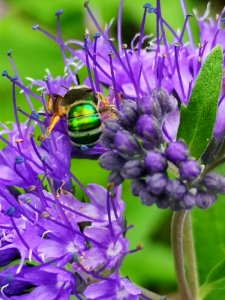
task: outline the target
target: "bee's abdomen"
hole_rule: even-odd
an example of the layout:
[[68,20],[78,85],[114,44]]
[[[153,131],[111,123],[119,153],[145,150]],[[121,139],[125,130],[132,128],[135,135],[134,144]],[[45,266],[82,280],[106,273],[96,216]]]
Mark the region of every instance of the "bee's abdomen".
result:
[[95,106],[90,103],[82,103],[76,104],[69,109],[67,117],[68,117],[68,130],[72,143],[77,146],[86,145],[94,145],[98,140],[100,136],[101,132],[101,123],[100,116]]

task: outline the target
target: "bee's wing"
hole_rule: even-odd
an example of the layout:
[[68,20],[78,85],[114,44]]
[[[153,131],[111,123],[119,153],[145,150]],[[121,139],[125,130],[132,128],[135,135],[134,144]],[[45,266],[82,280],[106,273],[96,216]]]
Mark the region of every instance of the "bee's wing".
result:
[[91,88],[85,87],[81,87],[77,88],[74,88],[69,90],[65,95],[62,100],[61,105],[66,106],[72,105],[75,101],[80,100],[85,100],[89,98],[92,94],[93,93]]

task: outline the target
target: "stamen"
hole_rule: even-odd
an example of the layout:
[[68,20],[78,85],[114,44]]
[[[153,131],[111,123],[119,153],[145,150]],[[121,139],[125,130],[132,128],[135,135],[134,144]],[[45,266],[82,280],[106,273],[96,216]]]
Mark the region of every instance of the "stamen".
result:
[[110,66],[111,73],[113,86],[114,90],[115,97],[116,107],[118,111],[120,107],[120,103],[119,99],[117,86],[114,73],[113,64],[112,57],[112,53],[108,53],[110,54],[107,56],[109,56]]
[[[193,49],[194,47],[194,43],[192,34],[189,21],[187,18],[187,23],[186,25],[188,36],[190,43],[190,45]],[[186,9],[185,0],[180,0],[180,5],[181,3],[182,10],[184,17],[185,19],[187,15],[188,15]]]
[[85,9],[86,8],[89,15],[97,29],[101,34],[105,41],[109,46],[112,50],[114,54],[117,58],[119,61],[121,65],[124,69],[125,71],[128,75],[129,77],[129,73],[123,61],[117,51],[115,47],[110,41],[99,25],[97,21],[91,11],[88,5],[89,3],[87,0],[84,5]]
[[187,99],[186,98],[185,94],[184,89],[183,83],[180,71],[179,60],[178,58],[179,54],[180,46],[179,44],[175,44],[174,46],[175,52],[175,63],[177,71],[179,81],[181,89],[183,100]]
[[[18,80],[21,84],[23,84],[21,78],[20,78],[15,64],[12,58],[12,50],[8,50],[7,55],[9,59],[11,66],[14,72],[14,76],[17,76]],[[24,93],[24,96],[31,110],[35,110],[34,109],[33,105],[27,93]]]
[[185,30],[187,26],[187,24],[189,17],[193,17],[191,16],[193,15],[189,14],[187,15],[186,15],[183,27],[180,35],[179,42],[180,43],[182,44],[182,42]]
[[[97,219],[93,217],[89,216],[78,211],[71,208],[71,207],[64,205],[61,203],[60,203],[63,209],[65,209],[67,211],[72,212],[70,213],[74,214],[74,216],[78,215],[86,219],[94,222],[100,223],[104,222],[100,219]],[[55,201],[50,198],[46,197],[46,200],[54,204],[55,204]]]
[[211,44],[211,49],[213,49],[216,45],[216,40],[218,35],[220,31],[220,30],[219,28],[216,32]]
[[164,28],[161,16],[161,7],[160,0],[157,0],[157,14],[159,21],[161,32],[162,36],[161,37],[163,41],[165,47],[166,53],[170,67],[170,71],[172,71],[172,64],[171,57],[169,51],[168,43],[167,42]]
[[97,41],[98,39],[101,35],[98,33],[97,32],[94,36],[94,41],[93,58],[93,69],[95,81],[96,89],[97,92],[101,92],[100,83],[98,74],[96,66],[96,62],[97,48]]
[[132,68],[131,67],[130,61],[128,55],[127,50],[127,46],[128,45],[124,44],[123,43],[122,48],[124,51],[126,60],[128,67],[128,68],[130,72],[131,79],[134,86],[137,97],[138,98],[140,97],[139,92],[136,81],[135,80],[135,79]]
[[[86,63],[88,74],[89,79],[92,91],[95,93],[96,93],[96,92],[93,81],[91,71],[89,60],[88,53],[87,51],[88,47],[87,43],[88,35],[85,35],[84,40],[84,47],[85,53]],[[94,60],[94,57],[93,58]]]
[[108,187],[107,192],[107,196],[105,197],[107,197],[106,201],[107,205],[107,209],[108,219],[109,225],[109,229],[111,233],[112,238],[113,237],[115,236],[112,224],[111,215],[110,202],[111,198],[110,195],[110,191]]
[[58,39],[61,53],[64,63],[65,66],[68,73],[72,79],[75,85],[78,85],[76,77],[72,72],[68,63],[66,57],[64,50],[66,47],[63,42],[60,27],[60,16],[63,12],[63,9],[59,9],[55,14],[56,18],[57,34]]
[[147,10],[151,8],[151,4],[147,3],[143,5],[144,11],[144,12],[141,24],[140,30],[140,34],[138,46],[138,54],[140,57],[140,53],[142,45],[142,41],[144,34],[145,22],[146,20]]
[[41,32],[50,39],[54,41],[56,43],[64,48],[72,54],[74,54],[74,50],[69,47],[63,43],[58,39],[43,29],[37,24],[35,25],[33,25],[32,28],[33,30],[37,30]]
[[31,96],[39,101],[41,101],[41,98],[32,92],[16,79],[19,79],[16,77],[10,77],[12,76],[8,75],[8,72],[7,71],[3,71],[2,76],[8,78],[10,81],[15,83],[15,85],[16,85],[25,93]]
[[123,4],[123,0],[120,0],[120,2],[118,12],[117,30],[117,37],[118,43],[119,53],[121,56],[122,52],[122,14]]
[[15,87],[15,81],[12,81],[12,98],[13,106],[14,116],[16,123],[18,131],[19,137],[21,139],[23,139],[23,136],[20,125],[17,112],[16,98]]
[[[23,237],[17,227],[12,217],[10,217],[10,219],[17,234],[21,241],[27,249],[29,251],[30,249],[29,245],[27,243],[23,238]],[[36,253],[33,253],[33,257],[39,262],[41,263],[42,262],[41,260]]]
[[225,92],[224,92],[219,100],[218,105],[219,107],[220,105],[225,98]]

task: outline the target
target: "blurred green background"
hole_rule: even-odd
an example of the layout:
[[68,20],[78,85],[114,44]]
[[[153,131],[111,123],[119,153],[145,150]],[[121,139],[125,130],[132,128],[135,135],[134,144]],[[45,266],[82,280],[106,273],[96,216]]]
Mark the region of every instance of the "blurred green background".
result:
[[[82,39],[86,26],[93,33],[95,31],[83,8],[84,1],[78,0],[9,0],[5,1],[0,0],[0,71],[7,70],[12,74],[6,53],[9,49],[13,49],[13,57],[24,84],[26,76],[38,79],[43,79],[47,67],[54,76],[63,74],[63,64],[58,47],[39,32],[31,30],[33,24],[37,24],[54,34],[55,30],[55,21],[54,12],[60,8],[64,8],[64,13],[61,17],[61,27],[64,39]],[[171,214],[167,211],[162,211],[152,207],[148,208],[140,205],[137,199],[129,194],[129,184],[125,182],[123,197],[126,202],[126,216],[129,224],[136,225],[128,234],[131,244],[131,249],[135,248],[138,243],[143,243],[143,250],[126,258],[122,270],[124,275],[127,275],[137,283],[161,293],[167,293],[176,290],[172,257],[170,246],[170,235],[169,231]],[[122,40],[128,44],[139,29],[143,11],[142,5],[146,2],[142,0],[124,0]],[[72,166],[74,174],[85,184],[95,182],[101,183],[106,186],[108,172],[101,170],[96,161],[80,160],[73,160]],[[100,0],[92,0],[89,5],[102,26],[113,18],[116,18],[119,1],[115,0],[104,1]],[[4,78],[0,77],[0,122],[13,121],[11,97],[11,84]],[[161,0],[164,18],[175,28],[181,28],[183,20],[182,14],[178,0]],[[194,6],[202,14],[208,1],[199,1],[189,0],[186,5],[190,14]],[[149,14],[146,25],[146,34],[154,33],[154,19]],[[214,14],[219,13],[223,5],[223,0],[219,1],[213,1],[212,8]],[[26,110],[25,101],[21,95],[17,95],[17,102]],[[195,23],[192,19],[192,24],[196,41],[198,36]],[[112,30],[112,36],[116,37],[116,22]]]

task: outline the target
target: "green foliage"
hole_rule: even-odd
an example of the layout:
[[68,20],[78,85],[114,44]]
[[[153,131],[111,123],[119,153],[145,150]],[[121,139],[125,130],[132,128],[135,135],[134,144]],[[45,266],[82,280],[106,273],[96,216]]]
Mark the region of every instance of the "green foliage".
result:
[[[225,226],[224,217],[225,205],[224,196],[220,196],[214,206],[213,206],[208,210],[204,211],[196,208],[193,212],[193,225],[196,248],[197,259],[198,265],[198,270],[199,278],[201,286],[200,295],[200,299],[214,300],[219,299],[223,299],[222,296],[218,298],[218,293],[222,291],[220,290],[225,287],[225,262],[223,261],[225,257]],[[210,296],[206,295],[210,292]]]
[[195,83],[187,108],[182,105],[181,112],[180,123],[178,131],[178,138],[184,140],[188,146],[190,152],[197,160],[202,154],[206,148],[212,135],[217,109],[217,105],[222,79],[222,63],[223,55],[221,47],[217,46],[210,52],[201,68],[201,69]]

